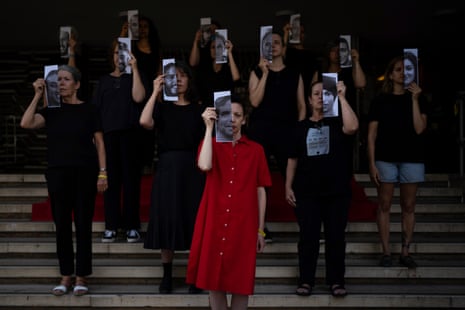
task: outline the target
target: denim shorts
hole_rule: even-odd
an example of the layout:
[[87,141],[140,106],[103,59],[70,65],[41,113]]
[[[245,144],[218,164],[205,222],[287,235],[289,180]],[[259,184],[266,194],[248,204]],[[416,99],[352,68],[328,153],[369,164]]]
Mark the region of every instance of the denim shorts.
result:
[[378,170],[380,181],[386,183],[415,183],[424,182],[425,178],[425,167],[423,163],[415,163],[395,162],[375,161],[375,164]]

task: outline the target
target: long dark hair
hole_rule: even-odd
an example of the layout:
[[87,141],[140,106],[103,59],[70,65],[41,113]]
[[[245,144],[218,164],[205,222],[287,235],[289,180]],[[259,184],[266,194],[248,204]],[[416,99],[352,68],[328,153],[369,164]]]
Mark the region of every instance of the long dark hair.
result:
[[193,72],[190,66],[185,61],[176,59],[175,61],[175,65],[177,69],[186,74],[188,78],[188,84],[186,92],[185,97],[189,102],[193,103],[197,103],[199,100],[198,93],[196,88],[196,84],[194,80],[194,77]]
[[397,56],[390,61],[387,66],[383,76],[383,82],[381,88],[381,92],[384,93],[392,93],[393,91],[393,83],[391,79],[390,80],[390,76],[394,70],[395,65],[399,62],[403,62],[404,58],[403,56]]

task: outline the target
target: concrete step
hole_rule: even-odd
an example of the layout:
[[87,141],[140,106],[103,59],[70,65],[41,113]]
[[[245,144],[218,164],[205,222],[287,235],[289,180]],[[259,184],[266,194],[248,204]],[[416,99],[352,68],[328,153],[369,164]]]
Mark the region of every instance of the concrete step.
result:
[[[16,233],[39,232],[43,233],[55,231],[54,223],[49,221],[45,222],[31,222],[27,220],[19,221],[14,221],[3,219],[0,222],[0,233],[8,232],[13,234]],[[446,222],[442,223],[432,222],[420,222],[415,224],[415,232],[422,232],[465,233],[465,223],[459,219],[455,222]],[[266,224],[270,231],[274,232],[289,233],[298,233],[298,225],[294,222],[270,222]],[[347,233],[356,232],[368,232],[377,233],[378,231],[376,223],[372,222],[349,222],[346,229]],[[105,228],[104,222],[93,222],[93,233],[103,232]],[[390,226],[392,232],[397,232],[401,231],[401,222],[392,222]],[[147,227],[147,222],[143,222],[141,225],[141,231],[146,231]]]
[[[0,245],[0,252],[2,255],[21,254],[53,254],[56,250],[56,246],[53,239],[49,238],[48,242],[33,241],[27,242],[19,242],[4,240],[7,238],[2,238]],[[113,254],[136,255],[148,255],[159,254],[159,250],[144,249],[142,242],[134,243],[121,242],[117,243],[101,243],[94,239],[93,248],[93,254]],[[465,254],[465,240],[462,242],[434,242],[414,243],[410,245],[410,254],[422,253],[427,254]],[[374,241],[372,242],[348,242],[346,248],[347,254],[353,253],[356,254],[364,254],[381,253],[381,247],[379,242]],[[274,242],[265,246],[264,254],[297,254],[297,239],[293,242]],[[393,253],[399,253],[401,249],[399,243],[392,243],[391,248]],[[323,242],[320,248],[320,253],[325,253]],[[179,251],[181,254],[185,251]]]

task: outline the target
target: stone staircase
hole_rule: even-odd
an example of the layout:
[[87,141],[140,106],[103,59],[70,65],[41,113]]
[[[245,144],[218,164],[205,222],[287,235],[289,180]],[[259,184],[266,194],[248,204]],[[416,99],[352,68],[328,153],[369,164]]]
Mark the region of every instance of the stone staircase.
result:
[[[378,240],[376,222],[350,222],[347,229],[346,286],[350,294],[342,299],[332,298],[324,281],[324,247],[321,248],[321,255],[317,274],[318,282],[311,297],[301,297],[294,294],[298,275],[297,260],[297,225],[293,223],[268,223],[269,229],[273,232],[274,242],[266,247],[265,253],[258,255],[255,294],[249,298],[249,309],[389,309],[465,309],[465,205],[462,200],[462,184],[445,174],[429,174],[419,190],[417,210],[417,221],[411,253],[419,265],[417,269],[407,269],[396,262],[392,268],[378,267],[381,250]],[[46,199],[47,193],[43,176],[38,174],[2,174],[0,178],[0,309],[134,309],[151,307],[161,309],[209,309],[208,294],[190,295],[184,281],[188,252],[178,252],[175,257],[174,265],[175,288],[173,294],[165,295],[157,293],[162,274],[159,251],[143,249],[142,243],[127,243],[123,240],[110,244],[101,243],[100,238],[105,226],[102,222],[94,222],[94,273],[89,279],[90,294],[80,297],[69,294],[58,298],[51,294],[51,289],[60,279],[55,252],[54,227],[52,222],[31,222],[32,203]],[[392,251],[396,259],[400,250],[400,212],[397,197],[393,208],[391,231]],[[355,176],[359,183],[363,185],[368,196],[374,199],[376,192],[366,175],[360,174]],[[148,223],[143,223],[143,232]]]

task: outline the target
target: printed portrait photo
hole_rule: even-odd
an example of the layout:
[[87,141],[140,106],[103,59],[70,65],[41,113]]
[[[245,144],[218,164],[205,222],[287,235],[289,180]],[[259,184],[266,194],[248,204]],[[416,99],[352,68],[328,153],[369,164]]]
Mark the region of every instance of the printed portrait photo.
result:
[[119,69],[121,72],[129,74],[132,73],[132,69],[129,63],[130,58],[131,58],[130,54],[131,50],[131,39],[129,38],[123,37],[119,37],[118,40],[118,55],[119,59],[118,63]]
[[227,63],[228,56],[228,51],[226,47],[226,43],[228,39],[228,34],[227,29],[217,29],[215,32],[215,38],[214,42],[215,46],[215,62],[218,63]]
[[46,84],[45,97],[45,105],[50,108],[59,107],[61,106],[61,101],[59,92],[58,79],[58,65],[50,65],[48,66],[44,66],[44,79]]
[[403,53],[404,57],[404,87],[407,88],[410,84],[414,82],[418,85],[419,85],[418,71],[418,49],[414,48],[406,48]]
[[339,115],[338,104],[337,88],[337,84],[338,80],[337,73],[322,73],[323,91],[323,113],[324,117],[335,117]]
[[71,27],[69,26],[61,26],[59,30],[59,38],[60,54],[61,58],[69,58],[69,52],[70,54],[69,47],[69,41],[71,37]]
[[300,24],[301,19],[301,15],[299,14],[292,14],[294,15],[290,15],[290,26],[289,43],[296,44],[302,43],[300,42],[301,30],[301,22]]
[[215,123],[215,134],[217,142],[232,142],[233,138],[232,124],[231,103],[231,91],[222,91],[220,92],[214,92],[214,105],[217,115],[217,119]]
[[272,61],[272,35],[273,27],[271,26],[261,26],[260,29],[260,56],[266,59],[270,62]]
[[341,68],[352,67],[351,48],[351,36],[349,35],[340,35],[339,40],[339,52],[340,64]]
[[208,44],[210,40],[212,35],[213,35],[211,31],[211,17],[204,17],[200,19],[200,23],[201,37],[200,47],[204,47]]
[[138,10],[129,10],[127,11],[128,31],[128,37],[133,40],[138,40],[139,38],[139,14]]
[[173,57],[168,59],[163,59],[162,61],[164,78],[163,95],[165,101],[178,101],[176,71],[175,60]]

